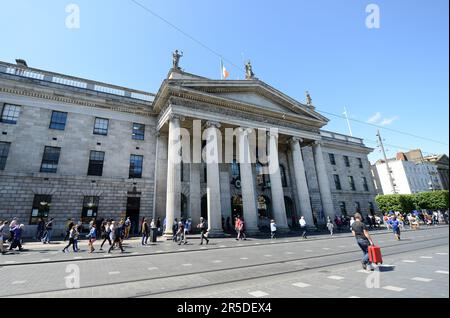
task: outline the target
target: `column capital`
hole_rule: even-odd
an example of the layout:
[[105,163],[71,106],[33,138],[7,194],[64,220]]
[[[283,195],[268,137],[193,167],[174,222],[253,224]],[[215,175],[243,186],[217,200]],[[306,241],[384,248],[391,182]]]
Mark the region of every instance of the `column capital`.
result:
[[239,127],[238,129],[240,133],[244,133],[246,135],[254,133],[254,129],[252,128]]
[[208,121],[205,123],[205,127],[207,128],[214,127],[219,129],[220,127],[221,129],[221,124],[218,122],[212,121]]
[[313,145],[316,146],[323,146],[324,142],[321,140],[317,140],[313,142]]
[[292,137],[288,139],[288,144],[293,145],[291,144],[299,143],[303,143],[304,139],[299,137]]
[[279,134],[277,130],[276,132],[274,131],[270,130],[266,132],[267,137],[273,137],[278,138],[279,136]]
[[172,120],[177,119],[181,121],[185,121],[185,117],[181,115],[177,114],[173,114],[173,113],[169,115],[169,120]]

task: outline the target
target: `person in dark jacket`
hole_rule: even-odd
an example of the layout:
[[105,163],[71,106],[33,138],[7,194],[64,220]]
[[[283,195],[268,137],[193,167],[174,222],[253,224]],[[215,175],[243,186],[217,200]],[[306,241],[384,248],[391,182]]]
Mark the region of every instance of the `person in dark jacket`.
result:
[[24,225],[25,224],[19,224],[21,225],[16,225],[12,230],[14,233],[14,238],[11,245],[9,249],[10,251],[18,247],[19,249],[19,251],[23,251],[23,249],[21,243],[21,236],[23,231]]

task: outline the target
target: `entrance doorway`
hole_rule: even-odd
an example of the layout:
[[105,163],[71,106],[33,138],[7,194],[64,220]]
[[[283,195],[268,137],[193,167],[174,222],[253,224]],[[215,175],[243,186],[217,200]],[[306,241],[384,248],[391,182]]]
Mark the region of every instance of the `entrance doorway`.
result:
[[236,195],[231,198],[232,215],[232,220],[234,223],[235,218],[239,216],[243,216],[243,206],[242,197],[240,195]]
[[204,217],[202,218],[207,219],[207,214],[208,216],[207,209],[207,195],[204,195],[201,200],[201,217]]
[[140,198],[138,197],[129,197],[128,196],[127,201],[126,218],[130,217],[131,224],[130,235],[138,235],[139,231],[139,227],[140,219],[139,221],[140,209]]
[[288,226],[291,228],[296,227],[297,221],[296,223],[297,218],[295,214],[294,204],[291,198],[290,198],[286,196],[284,198],[285,204],[286,214]]

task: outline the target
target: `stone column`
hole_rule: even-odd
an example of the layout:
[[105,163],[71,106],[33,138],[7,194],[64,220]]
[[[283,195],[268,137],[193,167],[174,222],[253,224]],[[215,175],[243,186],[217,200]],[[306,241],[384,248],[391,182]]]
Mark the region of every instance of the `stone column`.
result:
[[219,153],[219,134],[218,130],[220,127],[220,123],[210,122],[206,123],[205,137],[207,141],[206,152],[207,180],[207,202],[209,236],[219,236],[223,235],[223,232],[221,224],[221,204],[220,181],[220,173],[219,164],[221,160]]
[[190,163],[190,192],[189,201],[190,217],[192,220],[193,224],[198,224],[199,220],[201,216],[201,200],[200,175],[201,163]]
[[241,129],[239,131],[239,158],[238,162],[240,166],[241,187],[243,203],[243,215],[245,222],[246,230],[249,234],[258,232],[258,213],[256,199],[255,179],[253,173],[251,157],[250,144],[248,134],[252,132],[251,129]]
[[286,211],[285,206],[284,195],[281,178],[278,155],[278,135],[271,132],[268,133],[269,155],[269,169],[271,188],[272,201],[273,215],[276,223],[278,227],[277,229],[282,231],[289,229],[287,221]]
[[180,130],[180,122],[182,118],[178,116],[172,115],[169,121],[168,151],[167,182],[166,209],[166,225],[165,236],[170,238],[173,234],[172,227],[175,218],[180,219],[181,215],[181,160],[182,162],[180,141],[181,137]]
[[294,173],[296,185],[297,195],[299,199],[300,209],[300,215],[305,217],[307,224],[314,225],[313,220],[309,192],[304,165],[302,153],[300,143],[304,140],[294,137],[289,140],[289,142],[291,149],[291,153],[294,169]]
[[313,152],[317,175],[320,194],[325,218],[329,216],[333,221],[335,214],[334,207],[332,199],[330,183],[328,177],[327,169],[326,168],[321,145],[321,142],[316,142],[313,146]]

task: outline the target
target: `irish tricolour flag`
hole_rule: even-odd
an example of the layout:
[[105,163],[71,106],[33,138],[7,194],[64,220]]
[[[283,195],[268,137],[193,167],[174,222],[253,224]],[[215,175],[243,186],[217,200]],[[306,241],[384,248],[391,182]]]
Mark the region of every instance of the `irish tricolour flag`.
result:
[[224,65],[223,60],[221,60],[221,76],[222,80],[226,80],[229,76],[230,75],[228,71],[227,70]]

